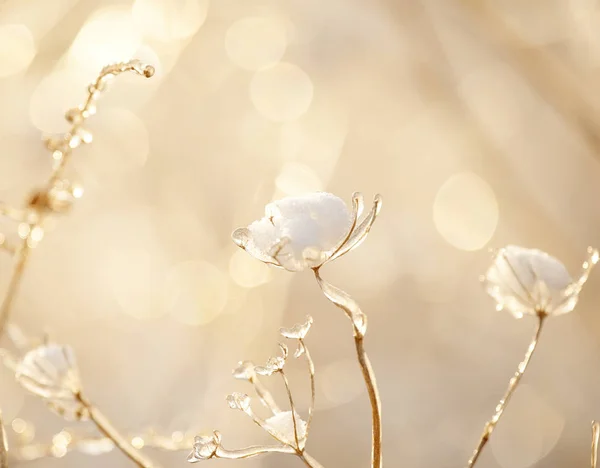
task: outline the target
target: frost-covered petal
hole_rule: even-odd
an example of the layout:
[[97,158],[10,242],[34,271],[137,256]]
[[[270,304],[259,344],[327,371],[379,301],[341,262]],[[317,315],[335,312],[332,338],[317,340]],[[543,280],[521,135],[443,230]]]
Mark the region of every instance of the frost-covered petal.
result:
[[[290,410],[285,412],[281,412],[271,417],[265,421],[266,425],[270,429],[283,439],[282,441],[289,444],[295,444],[294,423],[294,419]],[[297,413],[294,413],[296,424],[297,437],[301,447],[303,446],[307,435],[306,431],[307,429],[307,423],[301,419]]]
[[284,368],[286,360],[282,357],[278,356],[269,358],[265,366],[256,366],[254,370],[257,374],[265,376],[269,376],[276,372],[280,371]]
[[536,314],[542,311],[548,314],[556,314],[568,312],[574,308],[577,298],[573,290],[574,281],[564,265],[560,261],[546,253],[536,249],[531,249],[510,245],[499,251],[485,276],[486,291],[498,302],[499,308],[505,308],[518,317],[527,314]]
[[211,436],[195,436],[194,443],[192,451],[188,457],[188,462],[194,463],[212,458],[216,452],[220,442],[215,435]]
[[232,371],[233,377],[240,380],[244,380],[251,381],[255,376],[255,369],[254,371],[255,365],[250,361],[242,361],[244,362],[239,362],[237,367]]
[[26,389],[40,397],[53,400],[65,400],[74,399],[74,395],[80,391],[81,386],[73,351],[69,346],[63,346],[56,344],[41,345],[28,352],[17,366],[16,373],[16,379]]
[[296,324],[290,328],[281,328],[280,333],[285,337],[291,339],[304,339],[309,331],[311,326],[312,326],[313,320],[311,316],[307,316],[305,322],[300,324]]
[[[378,194],[374,199],[371,211],[366,215],[362,221],[358,222],[358,218],[356,224],[348,237],[342,245],[335,252],[331,257],[330,260],[340,257],[359,246],[366,238],[380,211],[382,206],[382,197]],[[362,195],[358,194],[355,194],[355,200],[359,200],[359,210],[356,215],[359,216],[359,212],[362,211]]]
[[234,241],[252,255],[264,262],[277,264],[290,271],[298,271],[319,266],[327,260],[349,234],[354,218],[345,202],[335,195],[323,192],[318,192],[295,197],[288,197],[269,204],[265,209],[265,217],[244,228],[236,230],[233,235]]
[[247,394],[235,392],[226,397],[226,401],[231,409],[238,409],[245,412],[250,408],[250,398]]
[[69,420],[78,420],[87,419],[89,414],[77,397],[77,393],[82,389],[73,351],[70,347],[56,344],[49,344],[36,347],[28,352],[16,366],[15,376],[17,381],[29,392],[44,399],[51,410]]

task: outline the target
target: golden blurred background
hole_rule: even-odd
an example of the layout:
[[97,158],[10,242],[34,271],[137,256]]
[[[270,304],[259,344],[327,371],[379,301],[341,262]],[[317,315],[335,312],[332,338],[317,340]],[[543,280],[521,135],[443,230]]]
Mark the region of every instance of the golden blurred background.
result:
[[[0,198],[16,203],[49,174],[50,158],[39,136],[65,130],[64,111],[82,101],[87,85],[105,64],[137,57],[157,68],[152,81],[125,76],[116,81],[89,124],[96,141],[74,154],[73,177],[85,187],[85,195],[69,216],[57,219],[32,257],[12,319],[32,335],[44,332],[75,348],[87,393],[121,429],[132,433],[152,426],[163,432],[221,430],[228,448],[267,441],[266,436],[240,413],[229,410],[223,398],[233,390],[248,390],[229,373],[240,358],[262,362],[276,351],[278,327],[302,321],[308,312],[316,319],[308,341],[317,366],[317,410],[308,450],[327,467],[367,467],[370,447],[370,408],[354,352],[348,320],[322,296],[312,276],[269,269],[233,245],[230,232],[262,216],[264,204],[283,196],[324,189],[349,200],[356,189],[370,199],[377,191],[385,195],[382,213],[364,246],[324,270],[325,277],[354,296],[371,319],[366,345],[377,373],[384,405],[385,467],[454,468],[464,465],[527,345],[535,320],[515,320],[507,312],[497,312],[477,281],[490,262],[489,248],[512,243],[543,249],[561,258],[575,276],[590,244],[599,247],[600,125],[597,86],[600,69],[600,7],[595,0],[404,0],[0,0]],[[550,320],[530,368],[480,462],[482,468],[571,467],[589,464],[590,421],[600,417],[598,278],[595,271],[574,313]],[[20,418],[36,423],[36,438],[47,441],[65,423],[23,392],[6,369],[0,370],[0,405],[6,419]],[[131,464],[118,452],[96,457],[75,453],[59,458],[14,464],[25,467],[125,467]],[[274,468],[301,465],[294,457],[278,455],[237,462],[213,461],[212,465]],[[187,452],[153,453],[166,467],[186,466]],[[308,391],[305,371],[299,364],[290,375],[297,392]],[[0,258],[0,280],[6,284],[12,265]]]

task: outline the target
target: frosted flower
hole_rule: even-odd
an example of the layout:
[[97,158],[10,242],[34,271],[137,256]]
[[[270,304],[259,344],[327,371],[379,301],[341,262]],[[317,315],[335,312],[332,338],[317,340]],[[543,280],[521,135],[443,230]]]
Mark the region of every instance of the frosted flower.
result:
[[346,253],[361,243],[368,233],[381,207],[381,199],[379,195],[375,197],[373,209],[359,224],[358,219],[363,210],[363,197],[357,193],[353,195],[353,211],[349,210],[345,202],[338,197],[329,193],[319,192],[295,197],[288,197],[268,204],[265,209],[265,217],[252,223],[246,228],[237,229],[232,235],[234,242],[256,258],[266,263],[275,265],[293,272],[302,271],[309,268],[316,268]]
[[250,382],[256,377],[255,368],[254,364],[250,361],[242,361],[238,363],[238,366],[232,372],[234,378],[240,380],[245,380]]
[[507,308],[517,319],[525,315],[559,315],[572,311],[577,303],[580,292],[587,279],[592,268],[598,261],[598,250],[588,249],[589,257],[583,264],[584,271],[578,280],[573,280],[566,268],[560,261],[546,253],[536,249],[531,249],[510,245],[497,252],[492,265],[488,270],[483,279],[486,290],[497,302],[497,309]]
[[287,357],[288,357],[289,351],[286,345],[280,343],[279,345],[282,352],[282,356],[273,357],[268,360],[265,366],[256,366],[254,370],[257,374],[265,376],[269,376],[276,372],[280,372],[284,368]]
[[188,462],[195,463],[200,461],[209,459],[215,456],[220,446],[221,440],[221,435],[218,431],[214,431],[213,435],[209,436],[197,436],[195,437],[192,451],[188,457]]
[[27,390],[33,394],[42,398],[46,401],[52,410],[68,418],[81,419],[85,416],[85,409],[77,397],[82,389],[73,351],[70,347],[56,344],[47,344],[35,348],[28,352],[18,364],[16,368],[16,380]]
[[[285,412],[281,412],[269,418],[265,422],[266,426],[280,437],[282,442],[293,445],[295,445],[294,422],[291,411],[287,411]],[[301,419],[299,415],[295,412],[296,429],[299,443],[301,448],[304,446],[307,435],[307,423]]]
[[238,409],[245,412],[250,408],[250,398],[247,394],[235,392],[226,397],[226,401],[231,409]]
[[305,338],[313,323],[313,318],[307,315],[305,323],[297,324],[290,328],[281,328],[280,331],[281,335],[287,338],[292,339],[297,339],[301,340]]

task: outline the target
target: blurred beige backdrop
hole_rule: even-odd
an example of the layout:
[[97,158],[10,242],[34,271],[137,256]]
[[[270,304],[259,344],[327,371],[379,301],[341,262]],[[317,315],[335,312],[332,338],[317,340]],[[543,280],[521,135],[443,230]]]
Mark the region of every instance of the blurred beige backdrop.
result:
[[[600,7],[595,0],[447,0],[106,0],[4,0],[0,5],[0,198],[19,202],[50,171],[50,157],[40,142],[40,134],[64,131],[63,111],[82,101],[86,87],[104,64],[139,56],[158,70],[152,81],[126,76],[116,81],[90,122],[96,141],[76,152],[72,174],[86,189],[71,215],[57,220],[32,258],[12,319],[33,335],[46,331],[75,347],[87,393],[123,431],[134,432],[153,426],[163,432],[220,429],[231,448],[266,441],[266,436],[240,413],[227,409],[225,394],[246,388],[229,375],[239,359],[262,361],[276,352],[278,327],[301,321],[308,312],[316,319],[309,341],[317,367],[318,405],[308,449],[328,467],[363,468],[369,464],[370,412],[345,316],[324,299],[310,274],[293,274],[267,268],[237,248],[230,240],[230,231],[260,217],[265,203],[282,196],[323,189],[349,200],[353,191],[384,194],[383,212],[366,243],[322,272],[330,281],[352,294],[371,318],[367,346],[379,379],[384,406],[385,467],[454,468],[464,465],[528,343],[535,323],[496,311],[477,280],[490,263],[489,248],[511,243],[540,248],[560,257],[575,276],[590,244],[600,247],[598,78],[600,70]],[[549,321],[533,363],[480,462],[481,468],[571,467],[589,464],[590,421],[600,417],[599,273],[595,271],[574,313]],[[9,420],[18,417],[35,423],[38,439],[46,441],[65,424],[33,397],[25,396],[5,369],[0,371],[0,406]],[[117,452],[94,459],[75,453],[63,458],[16,464],[25,467],[127,467],[130,463]],[[294,457],[273,456],[238,462],[214,461],[210,466],[264,468],[301,466]],[[186,466],[186,452],[155,455],[167,467]],[[297,391],[306,393],[307,377],[299,364],[292,376]],[[0,279],[6,284],[11,264],[0,258]]]

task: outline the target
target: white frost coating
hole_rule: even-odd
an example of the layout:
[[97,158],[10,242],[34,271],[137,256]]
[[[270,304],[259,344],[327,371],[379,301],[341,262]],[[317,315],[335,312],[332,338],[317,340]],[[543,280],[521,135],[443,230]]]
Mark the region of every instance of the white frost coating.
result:
[[[266,420],[266,425],[284,439],[283,442],[290,444],[295,445],[294,425],[291,411],[285,411],[287,412],[282,412],[275,415]],[[303,447],[306,436],[307,423],[301,419],[299,415],[295,412],[296,427],[298,439],[301,448]]]
[[558,315],[572,311],[576,305],[583,282],[574,282],[566,268],[560,261],[546,253],[536,249],[531,249],[510,245],[501,250],[495,257],[494,262],[485,275],[486,291],[497,301],[499,308],[507,308],[515,317],[520,317],[525,314],[534,315],[541,311],[550,315]]
[[245,248],[250,254],[263,261],[274,259],[284,268],[290,271],[300,271],[322,264],[348,235],[353,223],[353,214],[344,201],[331,193],[319,192],[300,196],[285,198],[267,205],[265,209],[265,217],[251,224],[248,228],[248,236]]

